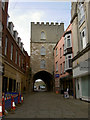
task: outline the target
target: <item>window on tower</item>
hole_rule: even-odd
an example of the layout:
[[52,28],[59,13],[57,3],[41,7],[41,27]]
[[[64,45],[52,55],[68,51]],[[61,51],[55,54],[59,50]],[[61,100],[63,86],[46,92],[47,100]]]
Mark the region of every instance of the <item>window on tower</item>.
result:
[[40,67],[40,68],[44,69],[46,64],[45,60],[41,60]]
[[41,51],[41,55],[46,55],[46,50],[42,45]]
[[45,40],[46,38],[45,32],[43,30],[41,33],[41,40]]

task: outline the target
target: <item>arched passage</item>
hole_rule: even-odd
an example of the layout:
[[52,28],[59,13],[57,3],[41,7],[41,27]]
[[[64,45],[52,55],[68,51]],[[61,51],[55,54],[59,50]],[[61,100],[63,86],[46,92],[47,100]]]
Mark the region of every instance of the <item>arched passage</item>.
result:
[[39,71],[41,72],[37,72],[33,77],[33,91],[34,89],[34,84],[37,79],[40,79],[44,81],[46,85],[47,89],[47,91],[53,91],[53,82],[54,78],[53,80],[53,74],[52,76],[49,72],[43,71]]

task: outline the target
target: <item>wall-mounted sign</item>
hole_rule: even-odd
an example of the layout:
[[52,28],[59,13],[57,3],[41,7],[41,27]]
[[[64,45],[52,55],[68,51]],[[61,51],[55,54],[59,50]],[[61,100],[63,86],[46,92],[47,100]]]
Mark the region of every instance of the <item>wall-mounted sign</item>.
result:
[[58,78],[59,76],[59,74],[55,74],[55,78]]

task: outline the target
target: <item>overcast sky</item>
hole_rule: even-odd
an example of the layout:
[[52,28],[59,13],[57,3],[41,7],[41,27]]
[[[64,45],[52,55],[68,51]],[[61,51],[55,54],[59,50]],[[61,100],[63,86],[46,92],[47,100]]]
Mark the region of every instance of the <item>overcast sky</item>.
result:
[[24,42],[24,47],[25,49],[28,53],[30,56],[30,29],[31,31],[30,26],[30,22],[57,22],[61,23],[59,22],[64,22],[65,26],[65,30],[70,23],[71,15],[71,2],[18,2],[15,0],[13,1],[15,2],[11,2],[11,0],[9,0],[9,10],[8,8],[9,16],[10,16],[9,21],[12,21],[14,25],[14,30],[17,30],[18,34],[19,32],[19,37],[21,37],[23,44]]

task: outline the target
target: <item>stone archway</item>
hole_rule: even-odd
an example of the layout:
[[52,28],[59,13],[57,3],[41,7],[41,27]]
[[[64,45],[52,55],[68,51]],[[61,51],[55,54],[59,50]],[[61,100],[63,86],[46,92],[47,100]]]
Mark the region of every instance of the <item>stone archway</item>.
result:
[[32,80],[33,84],[33,92],[34,90],[34,84],[37,79],[39,79],[43,80],[46,85],[47,89],[47,91],[53,91],[53,84],[54,86],[53,82],[54,84],[54,79],[53,75],[46,71],[40,71],[35,74],[34,75]]

